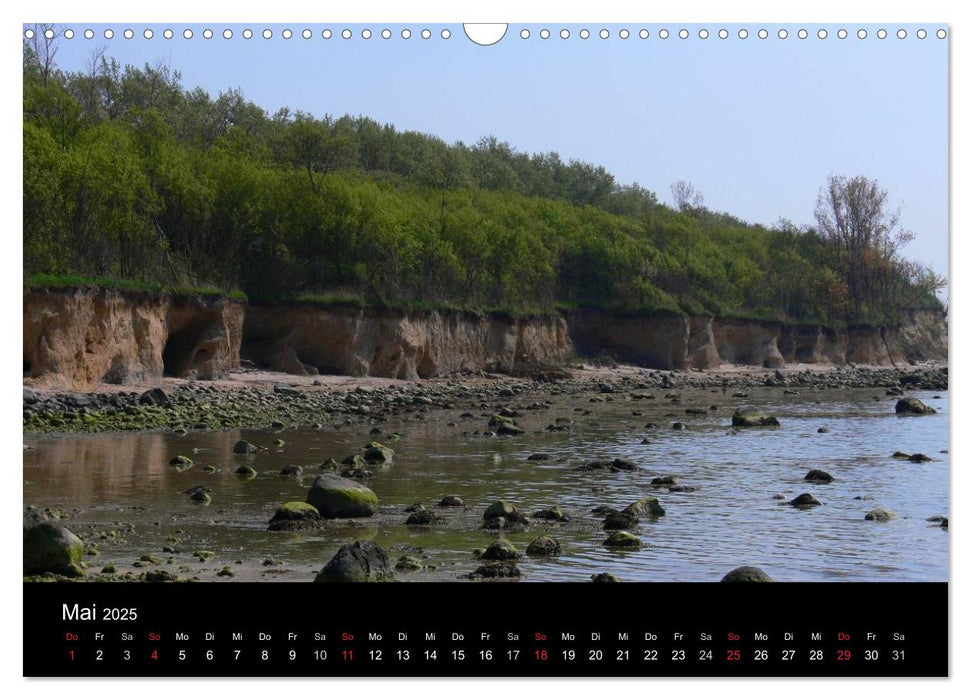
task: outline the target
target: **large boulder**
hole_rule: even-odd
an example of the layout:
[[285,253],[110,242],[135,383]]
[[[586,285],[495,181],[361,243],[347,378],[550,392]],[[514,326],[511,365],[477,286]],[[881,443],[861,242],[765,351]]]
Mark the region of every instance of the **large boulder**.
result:
[[935,414],[936,410],[926,405],[918,399],[914,398],[903,398],[898,400],[895,406],[895,410],[896,414],[905,415],[926,415]]
[[75,577],[84,576],[80,566],[83,549],[83,542],[67,528],[50,522],[42,522],[31,527],[24,532],[23,543],[23,574],[28,575],[50,573]]
[[329,519],[367,517],[373,515],[378,505],[377,496],[372,490],[355,481],[331,474],[323,474],[314,481],[305,501],[317,509],[321,517]]
[[724,583],[741,583],[764,582],[772,582],[773,580],[767,573],[757,567],[747,566],[741,566],[727,573],[720,581]]
[[385,551],[372,540],[361,540],[349,545],[342,545],[336,554],[321,570],[314,579],[315,583],[373,582],[393,580],[393,572],[391,562]]

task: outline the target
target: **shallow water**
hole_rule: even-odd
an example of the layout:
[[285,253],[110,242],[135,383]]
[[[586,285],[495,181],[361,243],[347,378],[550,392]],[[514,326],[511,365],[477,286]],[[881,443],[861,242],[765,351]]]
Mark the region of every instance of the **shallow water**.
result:
[[[371,536],[395,558],[404,553],[418,553],[429,567],[417,574],[398,574],[402,580],[455,580],[479,566],[471,551],[487,546],[496,536],[478,529],[484,508],[501,498],[528,512],[559,504],[573,519],[566,525],[533,520],[527,531],[507,535],[522,550],[535,536],[546,533],[561,542],[563,556],[544,560],[525,558],[519,564],[526,581],[588,580],[591,574],[608,571],[626,581],[713,581],[740,564],[758,566],[782,581],[945,581],[948,577],[948,533],[925,519],[948,511],[948,394],[911,393],[939,411],[934,416],[898,417],[883,389],[801,390],[799,396],[768,388],[748,390],[749,398],[731,399],[732,391],[678,390],[680,404],[664,398],[665,390],[654,390],[655,400],[632,399],[630,394],[610,394],[610,401],[590,403],[590,396],[554,396],[548,410],[527,411],[516,421],[529,432],[513,439],[483,436],[490,408],[419,412],[378,426],[386,435],[395,429],[404,436],[395,442],[369,435],[371,424],[313,430],[153,433],[25,437],[24,503],[71,512],[64,524],[100,550],[87,558],[94,573],[110,561],[123,573],[142,554],[172,558],[161,568],[205,580],[310,580],[342,543]],[[382,502],[376,518],[328,525],[310,534],[266,532],[266,525],[279,503],[304,498],[321,462],[353,453],[374,438],[395,449],[395,462],[367,482]],[[641,523],[637,532],[648,546],[637,552],[613,553],[601,547],[605,535],[590,509],[601,504],[621,508],[644,495],[657,496],[668,515]],[[426,528],[406,528],[404,508],[417,501],[431,506],[450,493],[464,498],[468,509],[435,510],[446,522]],[[778,417],[783,427],[730,431],[730,415],[737,406],[754,407]],[[576,465],[598,457],[622,457],[640,465],[638,472],[598,475],[574,472]],[[672,493],[649,486],[651,477],[671,474],[696,491]],[[807,491],[824,505],[800,511],[773,497],[782,493],[788,500]],[[193,505],[183,491],[200,484],[212,488],[212,504]],[[270,448],[255,455],[233,455],[232,445],[241,438]],[[813,468],[830,472],[837,479],[829,485],[806,484],[801,478]],[[888,523],[865,522],[864,513],[880,506],[901,516]],[[935,461],[915,464],[890,457],[895,450],[926,453]],[[180,473],[167,464],[176,454],[190,455],[196,466]],[[279,477],[278,470],[293,463],[306,467],[303,479]],[[569,432],[545,432],[557,416],[576,421]],[[241,463],[256,467],[261,476],[244,481],[232,473]],[[216,557],[203,564],[191,555],[195,550],[212,550]],[[686,407],[719,407],[702,416],[685,415]],[[238,572],[233,579],[215,577],[227,562]],[[525,461],[532,452],[550,453],[549,462]],[[160,552],[170,536],[177,540],[175,555]],[[118,538],[101,540],[98,532],[118,530]],[[212,475],[199,469],[207,463],[221,468]],[[669,428],[675,420],[688,424],[684,432]],[[511,406],[544,398],[509,399]],[[477,417],[460,419],[469,410]]]

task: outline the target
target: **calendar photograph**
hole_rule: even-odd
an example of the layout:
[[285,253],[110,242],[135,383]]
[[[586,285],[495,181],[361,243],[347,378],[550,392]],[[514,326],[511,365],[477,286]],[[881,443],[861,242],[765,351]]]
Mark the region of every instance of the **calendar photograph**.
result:
[[946,583],[949,578],[948,205],[948,26],[936,24],[54,24],[23,24],[23,586],[44,597],[80,581],[107,592],[172,581],[216,597],[247,584],[312,584],[325,595],[347,583],[413,582],[417,587],[367,587],[366,597],[384,600],[414,588],[537,600],[557,584],[621,583],[607,599],[623,600],[628,584],[837,584]]

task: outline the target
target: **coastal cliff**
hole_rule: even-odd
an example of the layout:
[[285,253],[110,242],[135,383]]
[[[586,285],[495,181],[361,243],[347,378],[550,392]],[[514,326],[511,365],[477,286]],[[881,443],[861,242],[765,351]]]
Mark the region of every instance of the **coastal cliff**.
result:
[[25,291],[23,301],[24,376],[39,382],[81,388],[97,383],[128,384],[169,376],[213,379],[238,366],[244,305],[216,297],[179,297],[174,295],[117,291],[101,289]]
[[460,372],[484,370],[508,373],[563,364],[576,357],[608,356],[621,362],[665,370],[711,369],[727,363],[776,369],[792,363],[894,366],[947,358],[947,323],[942,313],[925,310],[904,312],[900,325],[835,327],[665,312],[626,314],[584,309],[567,313],[521,317],[450,310],[396,310],[337,305],[299,304],[250,305],[213,296],[186,296],[95,289],[25,290],[23,322],[24,374],[32,383],[84,388],[98,383],[133,384],[167,376],[213,380],[240,366],[241,358],[268,369],[297,375],[334,374],[415,380]]

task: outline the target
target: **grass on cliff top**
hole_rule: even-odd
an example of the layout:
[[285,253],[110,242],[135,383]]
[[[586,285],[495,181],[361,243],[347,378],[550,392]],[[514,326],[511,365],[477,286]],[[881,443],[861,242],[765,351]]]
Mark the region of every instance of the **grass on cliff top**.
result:
[[140,293],[163,294],[171,294],[177,297],[214,296],[245,302],[247,298],[243,292],[234,290],[228,292],[211,287],[169,286],[151,282],[105,278],[87,278],[75,275],[32,274],[25,279],[24,284],[25,289],[102,289]]

